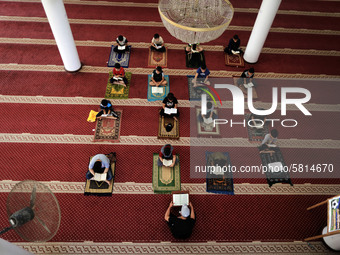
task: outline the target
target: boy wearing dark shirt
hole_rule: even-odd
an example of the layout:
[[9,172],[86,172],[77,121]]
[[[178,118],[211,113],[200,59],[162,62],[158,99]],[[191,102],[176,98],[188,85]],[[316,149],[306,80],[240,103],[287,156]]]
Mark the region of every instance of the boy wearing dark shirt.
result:
[[203,65],[197,69],[194,79],[192,81],[194,85],[193,87],[196,87],[200,85],[197,83],[197,79],[200,79],[202,83],[206,85],[210,85],[210,81],[208,81],[208,80],[210,73],[209,69],[204,65]]
[[246,87],[247,84],[252,83],[254,87],[255,85],[256,87],[256,84],[253,79],[254,77],[254,68],[252,68],[244,70],[242,74],[241,75],[241,76],[237,81],[238,86],[244,85]]
[[106,99],[103,99],[101,102],[100,107],[101,111],[95,116],[98,118],[105,117],[109,118],[118,119],[118,116],[115,111],[114,113],[113,107],[110,101]]
[[224,52],[230,55],[233,54],[242,54],[243,52],[240,48],[240,40],[238,36],[239,35],[234,35],[233,38],[231,38],[228,45],[224,50]]
[[165,86],[167,85],[167,81],[165,80],[163,70],[162,72],[162,67],[158,66],[157,66],[155,70],[153,71],[150,83],[150,86]]
[[[195,214],[193,206],[191,202],[189,203],[189,207],[187,205],[183,205],[180,212],[181,216],[177,217],[173,214],[171,213],[171,209],[173,206],[173,202],[171,202],[165,214],[165,220],[167,221],[171,231],[174,237],[178,239],[185,239],[190,237],[192,233],[193,228],[195,224],[196,220]],[[190,206],[191,210],[189,209]]]
[[[178,102],[176,98],[175,98],[173,93],[169,93],[167,96],[167,97],[164,98],[162,108],[160,112],[160,115],[164,117],[165,116],[172,116],[176,121],[178,120],[177,117],[179,117],[179,112],[177,108]],[[177,109],[177,113],[173,113],[169,114],[165,113],[165,108],[173,108]]]

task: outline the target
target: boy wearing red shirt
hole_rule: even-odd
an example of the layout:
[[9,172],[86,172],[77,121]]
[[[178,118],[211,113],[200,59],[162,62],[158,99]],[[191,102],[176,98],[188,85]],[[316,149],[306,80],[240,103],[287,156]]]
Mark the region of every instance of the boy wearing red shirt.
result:
[[119,63],[116,63],[113,69],[113,75],[112,82],[116,82],[121,83],[122,80],[124,82],[124,86],[126,86],[128,83],[128,81],[126,77],[125,76],[125,72],[123,68],[124,67],[121,67]]

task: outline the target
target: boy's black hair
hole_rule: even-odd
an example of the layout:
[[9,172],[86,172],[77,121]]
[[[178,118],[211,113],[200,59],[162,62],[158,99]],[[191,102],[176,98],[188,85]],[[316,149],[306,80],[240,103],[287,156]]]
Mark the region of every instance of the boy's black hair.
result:
[[167,97],[168,97],[169,100],[173,100],[174,98],[174,94],[172,93],[168,93]]
[[201,69],[205,70],[207,68],[205,64],[204,63],[201,67]]
[[276,129],[272,129],[274,130],[271,130],[271,135],[272,137],[277,138],[278,136],[278,131]]
[[157,33],[155,34],[154,35],[155,40],[156,39],[160,37],[158,33]]
[[118,63],[115,63],[115,66],[114,67],[118,69],[122,66]]
[[232,37],[236,40],[240,39],[239,38],[237,34],[236,34]]
[[162,72],[162,67],[161,66],[157,66],[156,69],[157,71]]
[[254,68],[250,68],[249,71],[250,73],[254,73]]
[[121,35],[119,35],[118,38],[119,41],[123,41],[123,36]]

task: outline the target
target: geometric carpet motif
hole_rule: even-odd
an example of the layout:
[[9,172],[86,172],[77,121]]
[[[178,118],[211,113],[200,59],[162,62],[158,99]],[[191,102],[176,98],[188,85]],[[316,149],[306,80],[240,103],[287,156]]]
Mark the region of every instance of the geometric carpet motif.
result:
[[159,243],[152,242],[152,243],[147,242],[131,243],[127,242],[119,243],[101,243],[79,242],[67,242],[63,243],[57,242],[47,242],[43,243],[33,242],[26,242],[24,243],[18,242],[14,244],[32,253],[37,254],[108,254],[140,254],[141,250],[146,254],[168,255],[170,250],[172,254],[199,254],[214,254],[218,255],[235,254],[299,254],[303,255],[316,254],[332,254],[325,245],[325,244],[320,241],[318,242],[239,242],[219,242],[212,244],[205,242],[186,243],[182,242],[174,244],[169,242]]
[[152,177],[153,181],[152,184],[154,192],[155,193],[166,193],[164,194],[170,193],[173,191],[180,191],[181,189],[180,172],[179,157],[177,154],[177,159],[178,161],[173,168],[162,166],[158,166],[159,153],[154,153],[153,156],[153,173]]
[[94,136],[94,142],[101,141],[119,142],[120,129],[121,125],[122,110],[115,110],[118,116],[118,119],[106,118],[97,119],[97,123]]
[[[207,86],[200,86],[194,87],[194,85],[192,81],[194,78],[194,76],[192,75],[187,75],[188,81],[189,99],[189,100],[193,101],[192,100],[198,101],[201,100],[201,95],[205,93],[201,88],[207,89]],[[210,95],[207,94],[207,100],[210,101],[212,100],[210,96]],[[203,83],[203,79],[197,79],[197,83],[199,83],[201,80]]]
[[151,76],[152,75],[148,75],[148,90],[147,97],[148,101],[154,101],[163,100],[167,95],[170,91],[169,76],[170,75],[164,75],[164,79],[167,81],[167,85],[165,86],[160,86],[157,88],[162,88],[162,93],[153,93],[152,90],[153,87],[157,87],[155,86],[150,86]]
[[[265,135],[270,133],[269,130],[268,123],[265,123],[262,128],[259,129],[255,127],[251,127],[251,126],[247,124],[247,126],[248,137],[250,142],[262,142],[264,138]],[[249,120],[251,115],[250,113],[246,114],[245,115],[245,119],[246,123],[248,123]],[[252,125],[253,125],[252,121],[251,124]]]
[[228,152],[206,152],[206,166],[217,166],[221,167],[223,172],[216,174],[214,174],[218,172],[215,168],[215,173],[207,171],[206,186],[208,192],[220,194],[227,194],[234,195],[233,178],[232,171],[223,171],[223,166],[227,170],[229,165],[231,167],[230,157]]
[[268,164],[276,162],[281,162],[282,166],[285,168],[287,167],[285,163],[281,152],[279,148],[277,147],[273,147],[269,149],[275,152],[273,153],[260,153],[260,157],[261,159],[262,165],[267,167],[267,171],[265,173],[269,187],[276,183],[289,183],[292,187],[293,185],[290,178],[289,172],[281,171],[274,171],[270,171]]
[[127,99],[129,96],[129,90],[131,82],[131,78],[132,74],[131,72],[125,72],[125,77],[127,78],[128,82],[129,83],[125,86],[111,83],[110,80],[113,76],[113,72],[109,72],[109,78],[107,84],[106,90],[104,98],[111,99]]
[[[197,119],[196,117],[197,123],[198,135],[201,136],[205,135],[210,136],[219,136],[220,134],[220,130],[219,125],[215,125],[215,128],[214,126],[214,122],[210,123],[209,124],[203,121],[200,121],[199,117],[201,113],[201,109],[200,108],[196,108],[196,113]],[[214,108],[213,113],[217,115],[217,109],[215,109]]]
[[165,52],[153,51],[149,48],[148,65],[148,67],[155,67],[160,66],[164,68],[165,67],[167,67],[167,49]]
[[131,46],[128,46],[129,50],[124,53],[118,53],[114,51],[115,46],[112,45],[111,48],[111,50],[108,62],[108,67],[114,67],[115,64],[118,63],[124,68],[128,68],[129,64],[131,48]]
[[232,54],[234,55],[225,54],[225,63],[227,66],[240,67],[244,67],[244,62],[243,57],[239,54]]
[[[158,138],[163,139],[179,139],[179,120],[175,121],[173,117],[169,116],[163,116],[159,115],[159,121],[158,134]],[[173,128],[172,129],[172,130],[168,132],[165,127],[169,124],[171,124]]]
[[204,53],[203,51],[199,53],[186,54],[186,67],[189,68],[194,68],[196,69],[204,65],[205,65],[205,60]]

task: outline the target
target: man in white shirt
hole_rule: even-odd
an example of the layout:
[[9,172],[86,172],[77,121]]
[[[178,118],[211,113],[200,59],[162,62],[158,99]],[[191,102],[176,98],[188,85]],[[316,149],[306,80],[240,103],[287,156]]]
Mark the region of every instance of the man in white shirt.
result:
[[270,134],[266,134],[263,141],[262,142],[260,147],[260,154],[262,151],[262,153],[270,150],[271,147],[276,147],[276,144],[278,135],[278,131],[276,129],[272,129]]
[[118,53],[126,53],[124,52],[129,51],[128,42],[127,38],[121,35],[119,35],[116,39],[116,41],[117,45],[115,46],[114,51]]
[[109,180],[110,181],[113,178],[112,173],[112,172],[110,169],[110,161],[108,157],[106,155],[102,154],[96,154],[91,160],[89,164],[88,171],[86,175],[86,178],[93,181],[95,173],[101,173],[99,174],[106,173],[107,173],[107,176],[105,181],[109,186],[110,184]]
[[152,39],[150,48],[152,51],[165,52],[166,50],[164,46],[164,41],[162,37],[158,34],[156,33]]

